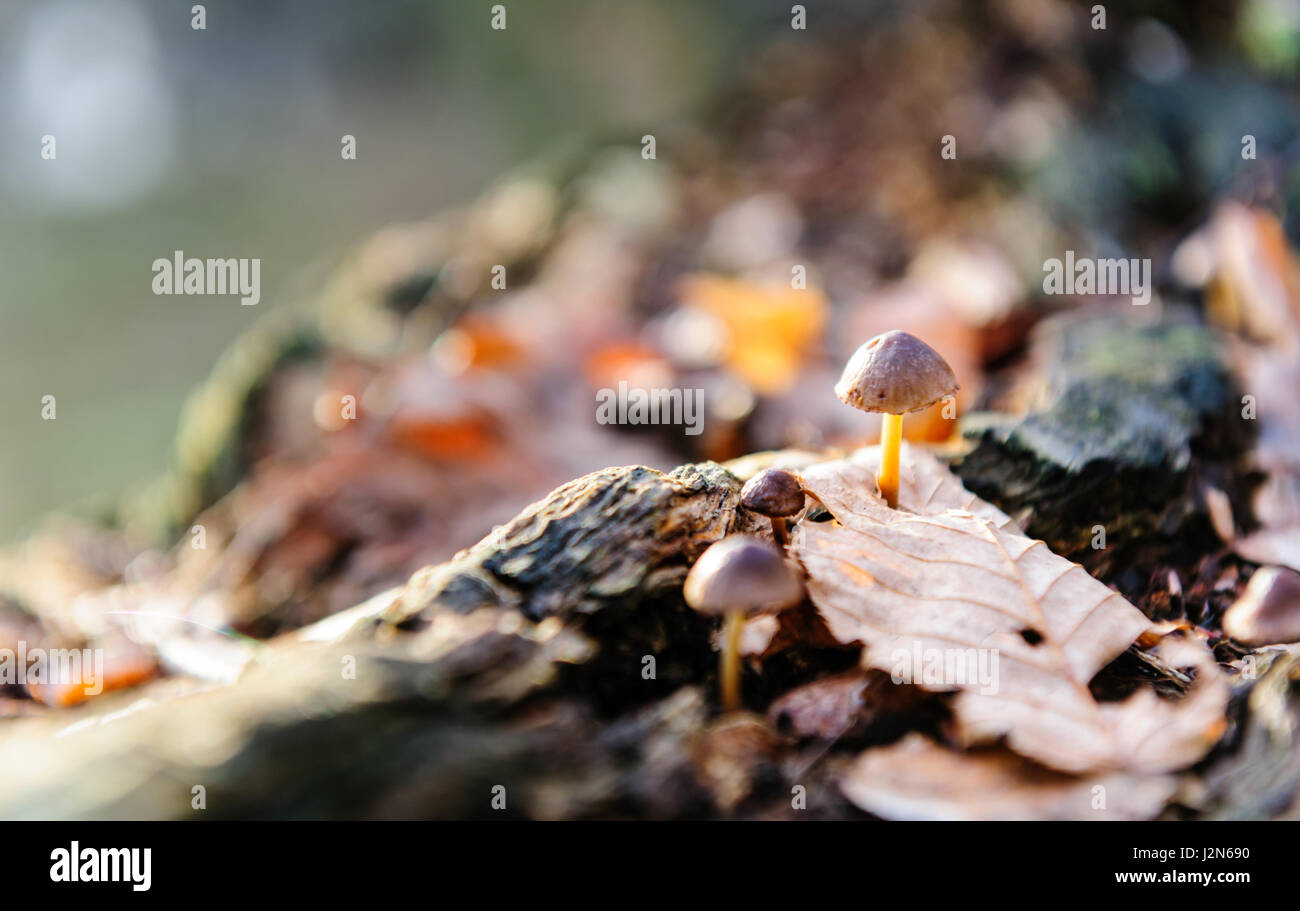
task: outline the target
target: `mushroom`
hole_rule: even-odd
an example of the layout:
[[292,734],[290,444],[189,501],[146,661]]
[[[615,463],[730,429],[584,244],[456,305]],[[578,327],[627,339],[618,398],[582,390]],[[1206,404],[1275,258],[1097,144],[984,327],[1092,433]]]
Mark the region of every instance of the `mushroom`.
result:
[[858,348],[850,358],[834,391],[841,401],[863,411],[883,413],[881,464],[877,477],[881,495],[892,509],[897,507],[902,419],[905,413],[921,410],[953,394],[960,388],[949,364],[932,348],[911,334],[900,330],[891,330],[875,337]]
[[753,476],[741,489],[741,506],[770,518],[774,539],[784,552],[788,544],[787,517],[798,513],[804,506],[805,498],[802,486],[796,477],[789,472],[779,469],[766,469]]
[[1252,647],[1300,641],[1300,573],[1285,567],[1267,566],[1259,569],[1253,574],[1240,597],[1227,609],[1222,618],[1222,628],[1233,640]]
[[697,612],[708,615],[720,615],[725,618],[720,667],[722,702],[725,710],[734,711],[740,707],[740,639],[746,617],[764,614],[775,614],[802,603],[805,588],[800,577],[773,545],[751,536],[737,534],[726,537],[707,548],[688,573],[683,592],[687,604]]

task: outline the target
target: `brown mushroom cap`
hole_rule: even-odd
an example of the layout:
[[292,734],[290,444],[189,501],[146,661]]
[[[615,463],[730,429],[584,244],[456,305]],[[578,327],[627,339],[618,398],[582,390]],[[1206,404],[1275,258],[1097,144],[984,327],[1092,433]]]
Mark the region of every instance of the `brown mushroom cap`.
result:
[[875,337],[858,348],[850,358],[834,391],[840,400],[862,411],[899,414],[920,410],[954,393],[960,388],[951,367],[936,351],[915,336],[900,330],[892,330]]
[[737,611],[747,614],[777,613],[801,603],[805,594],[801,578],[771,544],[750,536],[737,534],[729,536],[711,545],[698,559],[686,578],[684,589],[685,601],[696,611],[707,614],[724,614]]
[[769,517],[786,517],[799,512],[804,506],[805,496],[800,482],[789,472],[779,469],[766,469],[753,476],[741,489],[741,506]]
[[1270,566],[1260,568],[1254,573],[1241,596],[1222,616],[1222,629],[1233,639],[1251,647],[1300,641],[1300,574],[1289,568]]

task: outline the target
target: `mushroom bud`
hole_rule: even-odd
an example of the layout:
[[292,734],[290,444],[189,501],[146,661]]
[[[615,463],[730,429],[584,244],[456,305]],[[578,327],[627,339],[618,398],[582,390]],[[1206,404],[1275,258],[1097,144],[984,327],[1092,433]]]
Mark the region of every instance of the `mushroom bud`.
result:
[[841,401],[863,411],[883,413],[881,462],[877,480],[882,496],[891,508],[897,508],[902,418],[905,413],[921,410],[953,394],[960,388],[951,367],[936,351],[916,337],[900,330],[892,330],[875,337],[858,348],[850,358],[834,391]]
[[774,539],[784,552],[788,543],[787,517],[798,513],[804,507],[805,497],[801,484],[795,476],[786,471],[778,469],[766,469],[753,476],[741,489],[741,505],[747,509],[770,518]]
[[715,543],[705,550],[687,575],[683,594],[688,605],[698,613],[724,616],[723,646],[720,658],[720,675],[723,707],[729,712],[740,708],[740,641],[745,619],[751,616],[777,613],[802,603],[804,588],[801,578],[776,549],[765,541],[746,535],[731,535]]

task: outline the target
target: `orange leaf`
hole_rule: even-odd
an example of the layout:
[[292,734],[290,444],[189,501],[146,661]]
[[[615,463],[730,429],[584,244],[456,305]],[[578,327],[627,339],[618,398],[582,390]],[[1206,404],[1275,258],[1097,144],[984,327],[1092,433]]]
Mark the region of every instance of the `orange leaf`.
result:
[[695,275],[683,280],[682,293],[686,306],[698,308],[721,322],[725,326],[729,337],[725,357],[725,364],[761,394],[774,394],[786,390],[793,384],[805,360],[820,337],[826,319],[827,302],[821,291],[814,288],[800,289],[762,285],[710,275]]

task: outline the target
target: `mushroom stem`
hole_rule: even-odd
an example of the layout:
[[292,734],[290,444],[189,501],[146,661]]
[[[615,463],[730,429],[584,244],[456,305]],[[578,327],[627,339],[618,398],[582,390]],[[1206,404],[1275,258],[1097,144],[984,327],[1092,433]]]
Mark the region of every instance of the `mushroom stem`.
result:
[[783,553],[786,551],[789,541],[787,521],[784,517],[772,516],[770,519],[773,535],[775,541]]
[[741,611],[729,611],[726,616],[723,634],[723,647],[720,659],[720,672],[722,701],[724,710],[730,712],[740,709],[741,655],[741,634],[743,630],[745,617]]
[[877,480],[882,496],[891,508],[896,508],[898,504],[899,469],[903,414],[887,414],[883,415],[881,462]]

